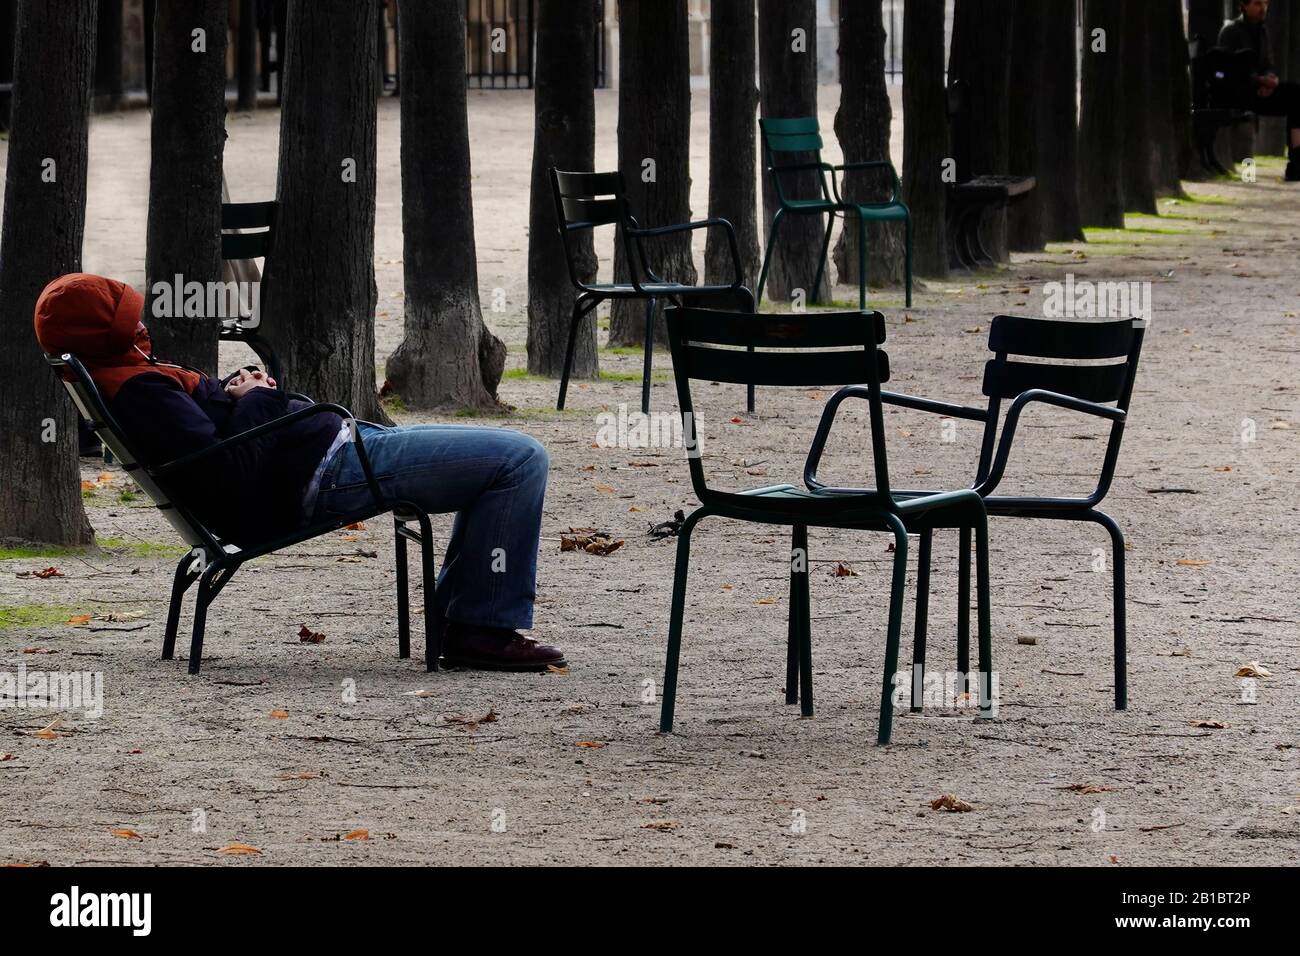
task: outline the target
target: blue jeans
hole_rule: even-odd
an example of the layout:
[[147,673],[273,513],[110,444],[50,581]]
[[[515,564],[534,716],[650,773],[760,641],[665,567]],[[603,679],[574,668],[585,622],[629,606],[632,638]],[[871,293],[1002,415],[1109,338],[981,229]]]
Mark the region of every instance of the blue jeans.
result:
[[[450,621],[498,628],[527,629],[532,626],[541,517],[549,462],[545,447],[528,435],[500,428],[456,425],[418,425],[393,428],[360,422],[357,426],[374,473],[385,496],[409,500],[431,514],[456,512],[452,533],[436,586],[435,605]],[[324,473],[311,521],[320,521],[365,509],[373,501],[353,443],[341,446]]]

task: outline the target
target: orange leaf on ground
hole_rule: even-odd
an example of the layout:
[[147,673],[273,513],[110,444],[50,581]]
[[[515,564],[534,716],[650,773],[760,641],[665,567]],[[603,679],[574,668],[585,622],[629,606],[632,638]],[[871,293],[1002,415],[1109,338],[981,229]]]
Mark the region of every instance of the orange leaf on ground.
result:
[[216,852],[221,854],[232,855],[249,855],[253,854],[262,855],[262,850],[247,844],[236,842],[221,848]]
[[343,530],[354,531],[365,530],[365,526],[364,522],[357,521],[346,525]]
[[945,794],[930,802],[931,810],[942,810],[950,812],[970,812],[975,809],[972,805],[952,794]]
[[286,710],[272,710],[269,715],[271,718],[280,719],[288,718],[289,714]]
[[83,615],[77,615],[69,618],[65,623],[72,625],[83,625],[89,623],[91,616],[90,614],[85,614]]
[[583,740],[575,743],[575,747],[597,749],[606,747],[608,743],[594,740]]
[[142,841],[144,840],[135,830],[124,828],[115,828],[110,830],[110,833],[116,837],[127,839],[132,839]]
[[1210,560],[1199,559],[1180,559],[1175,562],[1176,566],[1185,567],[1202,567],[1210,565]]
[[62,723],[62,718],[57,718],[41,729],[31,733],[32,736],[43,739],[54,739],[58,737],[56,730]]
[[369,831],[365,829],[358,829],[346,833],[343,838],[345,840],[369,840],[370,836]]
[[56,566],[51,566],[39,571],[33,572],[32,576],[42,579],[46,579],[54,577],[64,577],[64,574]]

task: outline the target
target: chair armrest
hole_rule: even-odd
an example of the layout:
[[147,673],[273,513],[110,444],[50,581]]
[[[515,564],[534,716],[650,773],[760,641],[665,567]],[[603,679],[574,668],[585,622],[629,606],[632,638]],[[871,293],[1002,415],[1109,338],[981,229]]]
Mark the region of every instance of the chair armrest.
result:
[[308,407],[298,410],[247,430],[208,447],[147,470],[149,474],[156,478],[199,464],[210,456],[264,435],[304,418],[330,411],[340,416],[350,427],[365,478],[377,506],[382,506],[383,495],[374,474],[359,431],[356,427],[356,419],[348,409],[341,405],[333,403],[316,403]]
[[1036,402],[1107,419],[1114,425],[1122,425],[1128,416],[1125,410],[1043,389],[1030,389],[1020,394],[1013,402],[1007,413],[994,462],[987,477],[975,487],[982,496],[987,496],[997,487],[1003,476],[1021,413],[1026,406]]
[[817,490],[827,486],[818,481],[816,473],[840,405],[849,398],[870,399],[870,387],[863,385],[849,385],[841,388],[828,400],[825,407],[806,460],[804,471],[804,483],[811,490]]
[[832,181],[837,201],[844,203],[845,201],[840,194],[838,179],[835,172],[843,172],[867,169],[888,169],[892,180],[893,193],[889,201],[891,203],[897,203],[901,201],[901,184],[898,174],[891,161],[887,160],[874,160],[841,164],[830,168]]
[[[629,229],[629,234],[635,238],[639,245],[642,238],[663,236],[682,232],[715,227],[723,228],[726,234],[734,271],[734,278],[730,288],[739,289],[743,282],[743,275],[738,244],[733,225],[725,218],[710,218],[709,219],[647,229],[635,228]],[[658,279],[647,268],[645,272],[657,281],[663,281]]]

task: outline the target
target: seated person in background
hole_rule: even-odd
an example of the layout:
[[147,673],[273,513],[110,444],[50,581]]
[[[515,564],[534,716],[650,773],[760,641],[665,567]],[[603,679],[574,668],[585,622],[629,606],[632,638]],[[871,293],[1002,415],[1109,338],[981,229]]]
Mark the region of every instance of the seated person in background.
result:
[[1218,46],[1232,52],[1248,50],[1255,54],[1254,93],[1249,102],[1241,105],[1259,115],[1287,117],[1289,154],[1285,177],[1287,181],[1300,181],[1300,84],[1281,81],[1274,71],[1270,40],[1265,22],[1270,0],[1238,0],[1239,16],[1224,25],[1218,39]]
[[[356,425],[383,493],[411,501],[432,513],[457,513],[435,593],[435,602],[447,619],[442,655],[447,665],[506,670],[539,670],[563,663],[562,652],[517,633],[531,627],[542,507],[548,472],[548,452],[533,438],[507,429],[453,425],[384,426],[361,422]],[[72,353],[85,365],[109,408],[147,465],[155,466],[210,446],[302,407],[261,371],[242,372],[224,386],[201,372],[156,359],[141,316],[145,300],[136,290],[109,278],[77,273],[50,282],[38,300],[35,313],[36,336],[46,353]],[[236,543],[251,543],[363,508],[372,499],[347,425],[333,412],[321,412],[209,457],[168,483],[185,493],[178,498],[218,534]]]

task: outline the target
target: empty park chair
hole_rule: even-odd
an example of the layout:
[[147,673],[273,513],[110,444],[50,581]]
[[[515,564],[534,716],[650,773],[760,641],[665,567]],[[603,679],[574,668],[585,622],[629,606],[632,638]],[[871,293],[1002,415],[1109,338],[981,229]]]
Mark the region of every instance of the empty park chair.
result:
[[[646,319],[642,397],[642,413],[649,412],[655,311],[659,299],[667,299],[677,305],[715,299],[718,305],[735,307],[753,313],[754,297],[745,286],[737,241],[731,223],[724,219],[712,219],[643,229],[631,213],[622,172],[566,172],[552,168],[550,172],[557,219],[571,281],[578,292],[570,326],[557,406],[559,410],[564,408],[579,324],[584,316],[606,300],[646,300]],[[722,228],[726,232],[735,272],[731,284],[690,285],[661,279],[650,266],[642,240],[711,227]],[[615,242],[623,241],[630,278],[627,282],[596,283],[584,281],[576,262],[571,236],[607,225],[615,227]],[[753,389],[749,389],[748,408],[753,411]]]
[[253,260],[266,257],[270,247],[278,208],[277,201],[246,203],[223,203],[221,210],[221,253],[226,272],[226,279],[239,282],[239,290],[232,305],[236,314],[224,317],[218,337],[223,341],[239,342],[249,347],[265,365],[267,372],[284,388],[282,368],[270,345],[260,334],[260,293],[250,303],[243,298],[243,287],[249,283],[260,283],[260,273]]
[[[987,516],[1095,522],[1105,527],[1112,541],[1115,707],[1121,711],[1127,706],[1124,537],[1116,521],[1098,508],[1112,484],[1145,332],[1145,322],[1136,318],[1094,323],[997,316],[991,324],[988,348],[995,354],[985,365],[983,392],[988,398],[987,408],[973,408],[884,392],[879,399],[887,404],[983,423],[983,435],[973,489],[983,497]],[[1001,482],[1023,410],[1034,402],[1097,417],[1111,423],[1097,486],[1087,497],[1003,496],[994,493]],[[925,529],[920,537],[914,672],[924,672],[931,533]],[[968,670],[970,530],[962,528],[959,549],[958,672]],[[858,493],[858,489],[830,487],[816,477],[823,446],[818,442],[809,457],[805,484],[816,492]],[[875,402],[871,385],[843,390],[827,403],[830,416],[845,399],[857,398]],[[999,418],[1003,401],[1011,401],[999,436]],[[1062,364],[1068,361],[1103,361],[1107,364]],[[899,495],[923,495],[931,492],[907,491]],[[1026,362],[1018,358],[1049,360]]]
[[957,268],[971,270],[996,264],[994,259],[982,243],[981,228],[987,212],[1025,196],[1036,187],[1036,179],[1031,176],[993,174],[974,170],[972,160],[975,131],[971,111],[971,96],[969,84],[963,80],[955,80],[948,86],[948,104],[953,156],[955,167],[955,181],[948,184],[947,229],[951,266]]
[[185,504],[185,490],[175,476],[217,452],[248,441],[310,415],[328,411],[356,423],[348,409],[333,403],[316,403],[223,440],[217,444],[168,463],[144,464],[107,408],[87,370],[73,354],[45,355],[47,363],[59,374],[76,407],[136,483],[147,494],[191,550],[179,561],[174,575],[161,659],[172,659],[184,594],[197,580],[198,584],[188,672],[199,673],[208,607],[243,563],[368,518],[391,512],[395,521],[399,643],[399,657],[409,658],[409,602],[406,551],[407,539],[420,546],[423,581],[427,670],[437,670],[442,623],[434,608],[434,564],[431,521],[417,505],[386,497],[372,472],[359,429],[353,428],[353,439],[374,500],[369,507],[352,514],[316,524],[264,541],[242,545],[223,540],[208,529]]
[[[901,497],[892,490],[888,470],[880,384],[889,377],[888,356],[878,347],[885,339],[884,318],[877,312],[746,315],[699,309],[675,308],[666,312],[692,486],[702,505],[685,519],[679,528],[661,716],[661,731],[672,731],[692,531],[702,518],[715,516],[792,528],[791,590],[787,642],[787,704],[802,702],[802,714],[813,714],[810,612],[807,551],[809,526],[892,532],[895,548],[877,742],[887,744],[891,738],[893,681],[897,666],[909,533],[927,533],[935,527],[975,528],[978,545],[979,655],[982,712],[991,713],[990,686],[991,658],[986,524],[980,494],[968,490]],[[847,492],[818,489],[805,490],[786,484],[735,492],[719,490],[709,485],[699,452],[691,380],[808,388],[856,381],[869,402],[874,489]],[[818,453],[830,431],[838,401],[833,399],[824,414],[812,447]]]
[[[867,269],[866,222],[904,222],[906,250],[905,257],[906,306],[912,306],[912,231],[910,210],[901,199],[901,187],[896,170],[887,159],[834,165],[823,162],[821,158],[823,143],[816,117],[784,119],[760,119],[760,125],[767,162],[779,205],[769,229],[756,298],[760,303],[780,224],[786,214],[828,216],[817,273],[811,289],[818,290],[825,270],[831,234],[836,216],[851,217],[857,220],[858,246],[859,309],[866,309]],[[837,172],[869,169],[887,171],[892,182],[892,192],[888,199],[877,202],[859,202],[846,199],[841,195]],[[814,196],[790,196],[785,177],[802,172],[816,172],[820,191]]]

